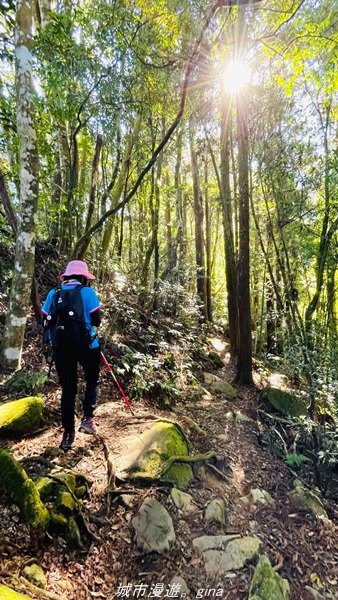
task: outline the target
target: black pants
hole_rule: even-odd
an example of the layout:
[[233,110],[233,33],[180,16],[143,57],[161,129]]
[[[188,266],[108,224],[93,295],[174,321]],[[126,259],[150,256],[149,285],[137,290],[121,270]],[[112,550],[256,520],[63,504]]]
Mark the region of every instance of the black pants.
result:
[[83,413],[85,417],[92,417],[96,404],[100,365],[100,348],[89,349],[85,351],[78,352],[70,347],[63,351],[58,350],[55,354],[55,364],[62,390],[61,405],[62,427],[68,432],[74,431],[75,427],[75,400],[77,392],[77,371],[78,363],[83,367],[86,381],[86,389],[83,401]]

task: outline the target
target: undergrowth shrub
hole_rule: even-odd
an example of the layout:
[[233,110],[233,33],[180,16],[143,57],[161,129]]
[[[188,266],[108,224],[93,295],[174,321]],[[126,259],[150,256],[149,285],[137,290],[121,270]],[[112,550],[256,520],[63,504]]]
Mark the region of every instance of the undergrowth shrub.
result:
[[48,379],[48,375],[43,372],[30,372],[23,369],[16,372],[6,383],[5,388],[7,392],[14,395],[19,394],[25,394],[27,395],[34,394],[40,391],[45,383]]

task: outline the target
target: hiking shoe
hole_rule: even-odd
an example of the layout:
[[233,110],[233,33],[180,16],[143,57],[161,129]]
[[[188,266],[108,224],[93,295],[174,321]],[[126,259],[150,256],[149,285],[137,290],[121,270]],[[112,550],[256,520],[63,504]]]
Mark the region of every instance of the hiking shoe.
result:
[[66,430],[63,434],[62,441],[61,440],[60,448],[66,452],[70,449],[74,441],[75,437],[75,432],[66,432]]
[[94,423],[94,418],[92,417],[83,417],[79,430],[81,432],[89,434],[96,435],[96,431]]

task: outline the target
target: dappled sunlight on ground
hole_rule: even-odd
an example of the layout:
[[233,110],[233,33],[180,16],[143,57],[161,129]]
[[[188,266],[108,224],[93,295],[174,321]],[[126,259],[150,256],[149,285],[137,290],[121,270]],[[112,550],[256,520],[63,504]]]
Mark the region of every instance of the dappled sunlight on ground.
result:
[[275,387],[281,389],[287,389],[288,385],[288,379],[286,375],[281,373],[273,373],[269,376],[268,380],[271,387]]

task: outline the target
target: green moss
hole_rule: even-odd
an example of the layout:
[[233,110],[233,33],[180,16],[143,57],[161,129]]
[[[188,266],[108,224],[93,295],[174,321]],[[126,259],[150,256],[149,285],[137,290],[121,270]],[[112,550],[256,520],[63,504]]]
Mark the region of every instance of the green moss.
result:
[[212,364],[215,368],[220,368],[224,367],[224,363],[219,354],[215,351],[210,351],[208,355],[208,357]]
[[61,489],[60,489],[58,494],[57,503],[57,508],[64,514],[69,515],[73,513],[76,508],[76,503],[74,499],[70,493]]
[[53,480],[47,477],[38,477],[34,482],[39,492],[41,500],[42,499],[43,501],[46,497],[50,496],[53,490],[54,484]]
[[51,473],[56,480],[61,484],[65,484],[65,487],[73,492],[75,491],[76,483],[76,478],[74,474],[65,472],[63,470],[62,472],[58,471],[56,472],[52,471],[52,473]]
[[6,490],[14,503],[19,507],[24,519],[34,527],[45,529],[48,525],[49,519],[49,515],[48,511],[40,499],[39,491],[34,483],[28,476],[23,468],[13,457],[10,453],[0,448],[0,486]]
[[51,511],[50,516],[50,526],[51,530],[62,531],[66,530],[68,527],[68,520],[66,516],[62,514],[55,511]]
[[[186,441],[181,431],[175,424],[166,422],[158,422],[153,425],[153,427],[142,436],[140,442],[144,441],[144,449],[141,456],[135,464],[130,468],[130,472],[143,476],[154,477],[158,476],[159,471],[166,461],[173,456],[188,456],[188,449]],[[193,474],[190,465],[175,463],[166,472],[161,474],[161,478],[171,482],[182,490],[193,478]]]
[[189,483],[193,480],[194,476],[191,468],[189,464],[184,464],[176,463],[169,468],[162,478],[168,481],[173,483],[177,487],[182,490],[186,488]]
[[0,600],[32,600],[26,595],[24,595],[20,593],[15,592],[14,590],[4,585],[0,584]]
[[288,600],[290,590],[288,581],[284,579],[273,569],[267,556],[263,555],[259,560],[254,573],[250,588],[249,600]]
[[70,517],[68,525],[67,540],[67,541],[75,547],[82,547],[82,544],[80,531],[78,526],[74,518],[75,517]]
[[307,488],[303,485],[301,481],[295,479],[294,486],[294,490],[288,493],[291,500],[295,506],[302,510],[309,510],[317,517],[323,517],[328,518],[328,516],[321,500],[319,493],[318,494],[314,491]]
[[87,493],[87,489],[86,486],[80,486],[75,489],[75,493],[76,497],[81,499],[85,497]]
[[20,434],[32,432],[38,428],[40,424],[43,406],[42,398],[38,396],[33,396],[13,401],[0,405],[0,435],[16,434]]
[[23,573],[26,578],[32,583],[36,586],[43,589],[46,587],[47,582],[46,577],[44,573],[42,568],[37,564],[31,564],[33,565],[28,565],[24,568]]
[[307,408],[305,402],[300,398],[285,391],[275,388],[266,388],[262,393],[262,398],[265,400],[279,412],[287,416],[293,416],[293,417],[305,415],[307,414]]

